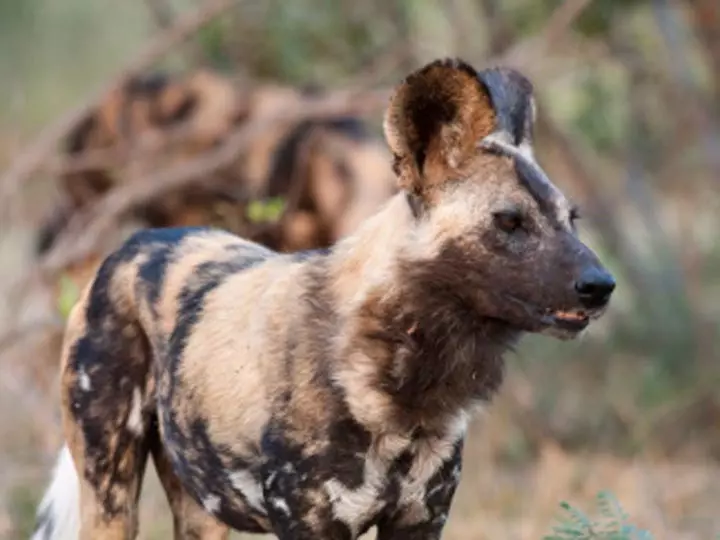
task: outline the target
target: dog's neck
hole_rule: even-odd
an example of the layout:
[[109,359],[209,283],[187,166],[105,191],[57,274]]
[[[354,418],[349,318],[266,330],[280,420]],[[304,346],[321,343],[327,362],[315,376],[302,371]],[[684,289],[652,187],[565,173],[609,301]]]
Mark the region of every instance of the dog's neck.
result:
[[408,236],[414,234],[415,220],[402,194],[391,200],[382,211],[363,225],[356,234],[336,246],[329,263],[339,311],[341,352],[335,369],[336,379],[345,391],[348,402],[354,414],[372,428],[382,430],[390,427],[405,432],[441,432],[475,406],[488,400],[500,384],[503,370],[502,356],[517,338],[518,333],[503,323],[479,316],[471,304],[447,284],[462,281],[463,276],[452,276],[453,267],[437,258],[416,258],[408,249]]

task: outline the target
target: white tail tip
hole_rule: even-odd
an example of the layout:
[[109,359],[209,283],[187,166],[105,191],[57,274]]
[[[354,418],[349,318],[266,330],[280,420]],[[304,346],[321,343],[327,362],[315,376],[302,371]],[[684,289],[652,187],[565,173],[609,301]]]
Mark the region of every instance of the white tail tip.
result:
[[80,523],[79,486],[78,476],[68,447],[64,446],[60,452],[53,473],[51,484],[47,489],[38,508],[36,519],[36,527],[30,540],[78,540]]

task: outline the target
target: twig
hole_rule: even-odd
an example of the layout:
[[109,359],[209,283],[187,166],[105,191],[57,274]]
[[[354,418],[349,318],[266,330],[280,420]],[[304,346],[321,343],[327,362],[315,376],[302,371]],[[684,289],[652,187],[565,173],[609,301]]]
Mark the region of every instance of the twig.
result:
[[376,111],[385,106],[389,95],[385,91],[367,92],[360,96],[342,92],[322,99],[309,100],[299,108],[281,111],[265,118],[259,118],[244,125],[234,133],[216,150],[145,177],[137,178],[120,186],[98,201],[91,209],[75,218],[41,262],[40,269],[44,275],[53,275],[71,263],[81,260],[98,248],[106,232],[112,228],[120,217],[133,207],[169,191],[181,188],[202,180],[210,174],[231,164],[242,150],[262,132],[277,122],[295,122],[310,118],[328,117],[347,114],[361,115]]
[[12,163],[0,179],[0,200],[7,206],[0,215],[8,216],[15,196],[26,179],[33,174],[54,151],[61,140],[98,105],[109,92],[125,83],[128,79],[147,69],[170,50],[186,39],[201,27],[233,6],[235,0],[210,0],[202,5],[197,11],[179,19],[174,26],[162,32],[151,40],[143,50],[110,83],[105,85],[82,104],[69,111],[43,131]]

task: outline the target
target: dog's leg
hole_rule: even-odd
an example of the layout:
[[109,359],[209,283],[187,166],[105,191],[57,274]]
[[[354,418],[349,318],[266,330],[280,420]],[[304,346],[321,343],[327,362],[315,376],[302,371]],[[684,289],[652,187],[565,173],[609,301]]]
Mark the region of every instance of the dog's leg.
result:
[[182,485],[179,479],[175,473],[162,445],[159,434],[156,429],[151,438],[151,451],[158,476],[164,489],[173,514],[174,534],[174,540],[226,540],[229,536],[229,527],[225,525],[216,519],[195,502]]
[[143,418],[143,399],[145,385],[118,384],[112,377],[107,378],[101,373],[106,366],[99,362],[98,369],[89,373],[83,370],[77,371],[71,366],[65,373],[65,389],[71,397],[70,405],[71,413],[66,416],[65,429],[69,447],[78,475],[80,487],[80,540],[133,540],[138,534],[138,500],[148,454],[148,450]]
[[61,389],[64,432],[80,483],[80,540],[130,540],[136,537],[138,529],[138,499],[149,450],[147,436],[150,414],[154,407],[154,383],[150,368],[151,355],[147,338],[132,314],[130,301],[117,284],[127,284],[128,280],[122,280],[113,272],[124,269],[114,259],[101,268],[89,293],[75,306],[68,321],[63,352]]
[[263,439],[263,449],[266,460],[262,468],[263,493],[268,514],[274,534],[281,540],[353,540],[358,536],[347,524],[336,518],[326,490],[319,477],[318,460],[316,456],[302,457],[283,436],[272,432]]
[[[378,525],[377,540],[439,540],[449,513],[453,497],[459,483],[462,458],[462,443],[457,445],[454,453],[429,480],[421,491],[422,495],[418,499],[411,495],[404,501],[402,494],[398,509],[395,513],[384,518]],[[417,493],[416,485],[408,490],[409,493]],[[412,486],[412,478],[408,478],[411,483]]]

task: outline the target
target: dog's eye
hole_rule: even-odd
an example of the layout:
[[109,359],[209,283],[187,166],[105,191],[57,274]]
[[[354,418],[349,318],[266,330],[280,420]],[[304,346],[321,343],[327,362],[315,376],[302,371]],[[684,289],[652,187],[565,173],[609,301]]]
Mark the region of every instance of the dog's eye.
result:
[[514,211],[503,211],[495,213],[494,216],[496,225],[502,230],[507,233],[514,233],[521,229],[523,225],[522,215],[518,212],[513,210]]

